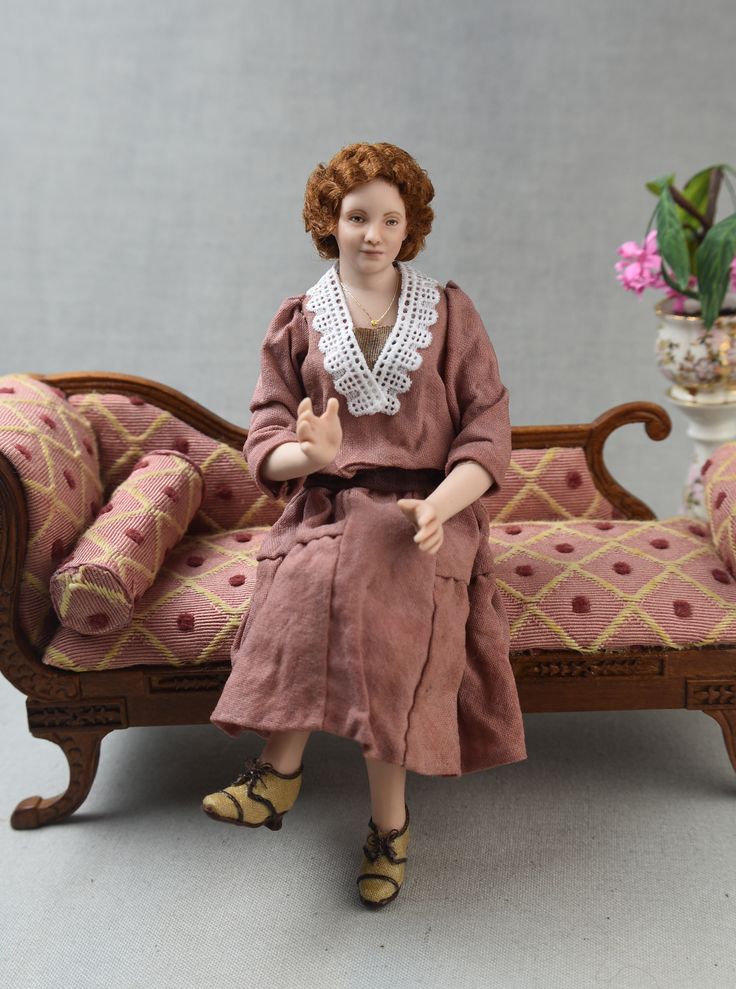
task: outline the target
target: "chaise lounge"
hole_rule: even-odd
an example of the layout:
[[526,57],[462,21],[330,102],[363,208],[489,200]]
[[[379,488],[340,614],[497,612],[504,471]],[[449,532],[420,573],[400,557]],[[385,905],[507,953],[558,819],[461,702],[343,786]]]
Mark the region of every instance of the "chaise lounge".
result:
[[[242,453],[246,433],[170,387],[142,378],[100,371],[46,375],[12,374],[0,378],[0,663],[5,677],[25,695],[30,733],[58,744],[67,756],[70,776],[66,791],[54,797],[29,796],[17,805],[10,820],[15,829],[33,828],[65,819],[83,803],[95,777],[102,739],[113,730],[135,726],[207,723],[230,670],[230,646],[252,596],[258,549],[286,502],[265,497],[254,485]],[[610,432],[627,423],[643,423],[650,438],[661,441],[671,431],[668,413],[653,403],[624,403],[586,425],[514,426],[512,461],[499,491],[482,499],[489,516],[496,577],[511,624],[511,660],[524,713],[675,708],[702,711],[719,722],[731,762],[736,770],[736,443],[723,443],[701,469],[708,521],[679,516],[658,520],[646,505],[614,480],[604,464],[603,447]]]

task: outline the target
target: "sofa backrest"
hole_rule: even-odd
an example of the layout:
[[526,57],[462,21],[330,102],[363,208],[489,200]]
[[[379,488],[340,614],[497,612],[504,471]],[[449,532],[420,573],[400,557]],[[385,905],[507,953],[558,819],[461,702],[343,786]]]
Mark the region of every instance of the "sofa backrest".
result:
[[[29,517],[29,542],[24,568],[19,605],[20,624],[35,651],[42,652],[58,626],[49,593],[49,579],[110,496],[143,455],[157,449],[179,450],[199,465],[204,477],[204,498],[188,529],[192,533],[220,532],[240,528],[272,525],[285,505],[263,495],[254,484],[241,450],[215,439],[141,397],[103,392],[76,393],[69,396],[27,374],[0,376],[0,454],[12,463],[24,487]],[[582,447],[554,447],[549,449],[515,450],[500,492],[482,499],[492,523],[579,517],[599,520],[623,517],[595,487]]]
[[493,495],[481,499],[492,523],[498,524],[506,521],[545,520],[572,518],[588,518],[598,520],[620,519],[625,516],[596,487],[582,447],[552,447],[544,449],[515,449],[500,490]]

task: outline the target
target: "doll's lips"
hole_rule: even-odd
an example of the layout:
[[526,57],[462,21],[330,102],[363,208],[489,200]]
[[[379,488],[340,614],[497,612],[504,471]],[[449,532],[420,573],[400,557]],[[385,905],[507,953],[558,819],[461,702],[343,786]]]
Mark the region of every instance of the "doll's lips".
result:
[[370,256],[378,256],[382,254],[384,252],[378,251],[363,251],[362,253],[366,254]]

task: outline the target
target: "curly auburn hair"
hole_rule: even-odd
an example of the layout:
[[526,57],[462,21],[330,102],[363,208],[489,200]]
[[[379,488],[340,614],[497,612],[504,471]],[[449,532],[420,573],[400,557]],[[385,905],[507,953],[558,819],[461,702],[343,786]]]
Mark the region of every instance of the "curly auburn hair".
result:
[[326,166],[321,162],[311,174],[307,182],[303,215],[306,231],[310,232],[320,257],[327,259],[339,258],[338,244],[333,234],[339,216],[343,198],[355,187],[378,178],[383,179],[397,187],[405,206],[407,222],[407,233],[396,259],[403,261],[411,260],[423,249],[426,237],[431,229],[434,213],[429,204],[434,196],[434,188],[427,174],[408,152],[390,143],[355,143],[345,147],[332,157]]

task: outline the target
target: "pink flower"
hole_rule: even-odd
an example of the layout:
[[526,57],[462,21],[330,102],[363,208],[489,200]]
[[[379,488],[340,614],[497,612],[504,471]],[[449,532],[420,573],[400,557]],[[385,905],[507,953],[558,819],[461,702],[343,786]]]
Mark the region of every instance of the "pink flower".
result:
[[616,277],[626,289],[641,295],[646,288],[665,288],[666,284],[660,274],[662,260],[658,252],[656,237],[656,230],[652,230],[647,236],[643,244],[639,245],[634,241],[627,241],[619,247],[617,252],[624,260],[615,263],[615,268],[618,273]]

